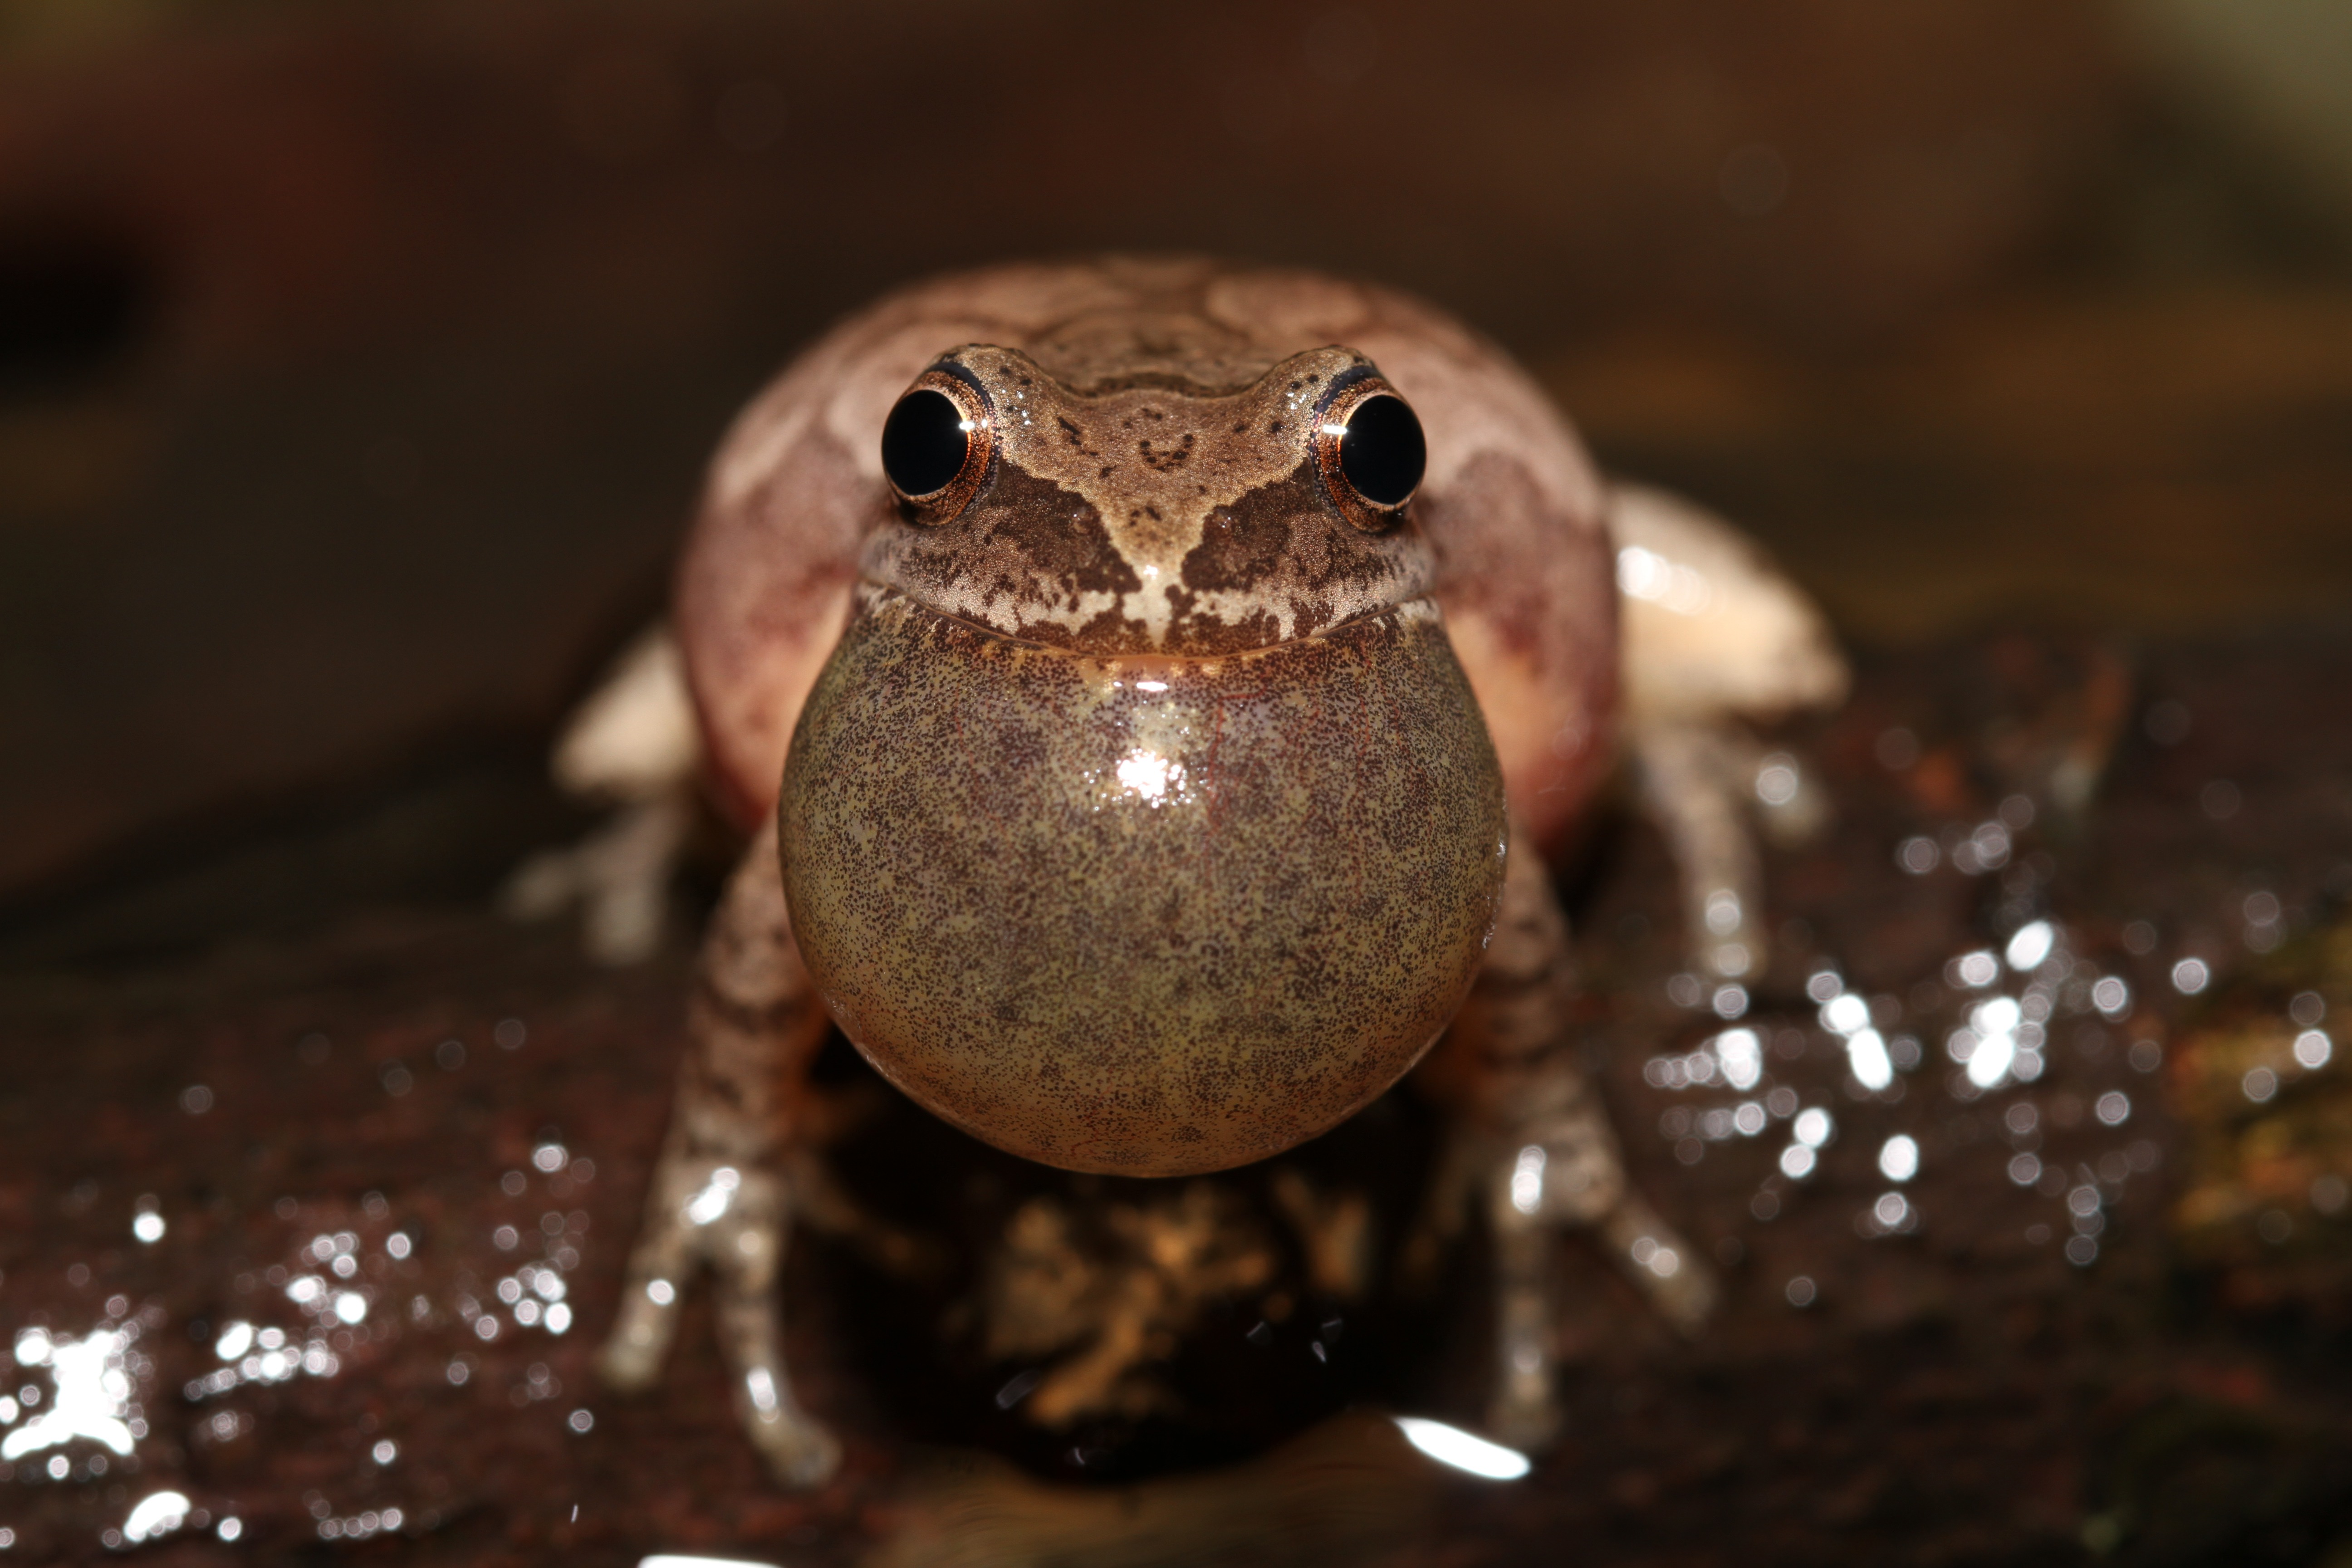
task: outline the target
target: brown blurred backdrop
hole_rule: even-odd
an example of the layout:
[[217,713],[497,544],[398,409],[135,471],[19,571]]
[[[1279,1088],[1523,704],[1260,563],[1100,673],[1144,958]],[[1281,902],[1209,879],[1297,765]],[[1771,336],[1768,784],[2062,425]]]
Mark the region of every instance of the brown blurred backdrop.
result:
[[[91,881],[137,879],[266,823],[470,747],[520,770],[600,658],[661,600],[667,559],[721,423],[798,342],[883,286],[949,266],[1098,247],[1185,247],[1361,272],[1425,292],[1471,318],[1542,373],[1612,467],[1681,486],[1753,527],[1864,647],[1921,642],[2009,617],[2200,637],[2341,616],[2352,602],[2352,7],[2277,0],[1985,0],[1238,5],[1105,8],[1053,0],[860,5],[457,0],[415,5],[20,0],[0,16],[0,927],[38,928]],[[457,819],[500,821],[464,876],[485,879],[545,812],[492,788],[376,834],[368,856],[428,858]]]

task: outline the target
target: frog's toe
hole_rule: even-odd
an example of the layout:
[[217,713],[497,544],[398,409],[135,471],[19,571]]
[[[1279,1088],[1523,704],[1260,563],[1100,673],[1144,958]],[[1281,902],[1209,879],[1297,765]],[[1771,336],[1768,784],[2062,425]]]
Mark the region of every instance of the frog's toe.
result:
[[627,1313],[622,1323],[597,1352],[593,1363],[597,1377],[616,1393],[634,1394],[651,1388],[657,1382],[669,1336],[642,1313],[633,1321]]
[[780,1484],[795,1490],[823,1486],[837,1471],[842,1455],[841,1444],[827,1428],[794,1407],[780,1404],[765,1410],[748,1409],[745,1413],[744,1429]]
[[1528,1380],[1508,1379],[1491,1402],[1486,1419],[1486,1433],[1496,1442],[1525,1452],[1539,1452],[1549,1447],[1559,1436],[1562,1421],[1546,1373]]
[[1629,1192],[1601,1224],[1605,1241],[1618,1255],[1657,1313],[1685,1336],[1694,1336],[1702,1331],[1718,1301],[1719,1291],[1715,1274],[1695,1247],[1638,1195]]

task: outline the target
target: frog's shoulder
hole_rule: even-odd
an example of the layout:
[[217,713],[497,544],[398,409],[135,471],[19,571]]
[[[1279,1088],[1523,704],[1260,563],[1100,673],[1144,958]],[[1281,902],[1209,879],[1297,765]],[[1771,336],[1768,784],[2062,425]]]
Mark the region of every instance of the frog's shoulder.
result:
[[1618,711],[1619,634],[1613,552],[1607,523],[1607,492],[1580,440],[1550,395],[1508,355],[1461,321],[1411,296],[1367,286],[1369,314],[1352,340],[1413,405],[1426,429],[1430,467],[1413,510],[1438,555],[1439,595],[1455,649],[1479,700],[1500,758],[1514,816],[1548,852],[1560,846],[1614,763]]

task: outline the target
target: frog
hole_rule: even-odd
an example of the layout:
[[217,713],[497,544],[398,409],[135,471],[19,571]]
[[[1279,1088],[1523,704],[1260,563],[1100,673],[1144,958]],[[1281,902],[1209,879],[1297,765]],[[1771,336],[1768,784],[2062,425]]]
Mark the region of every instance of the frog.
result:
[[670,618],[635,647],[558,742],[558,777],[618,804],[614,826],[574,855],[526,868],[523,903],[584,902],[610,958],[642,952],[694,792],[717,801],[744,840],[696,956],[677,1095],[599,1373],[622,1391],[658,1380],[693,1279],[709,1274],[736,1417],[782,1486],[817,1487],[841,1464],[840,1438],[800,1403],[782,1350],[778,1282],[795,1228],[828,1203],[809,1064],[837,1029],[894,1089],[977,1140],[1065,1171],[1178,1181],[1272,1159],[1350,1118],[1409,1076],[1446,1124],[1423,1239],[1486,1224],[1496,1270],[1488,1432],[1532,1448],[1559,1429],[1559,1295],[1570,1236],[1595,1237],[1667,1323],[1697,1333],[1720,1293],[1707,1260],[1636,1186],[1569,1025],[1575,952],[1554,874],[1624,778],[1675,855],[1693,970],[1733,1012],[1768,953],[1756,830],[1820,814],[1810,796],[1757,788],[1760,725],[1842,700],[1848,670],[1824,616],[1751,540],[1669,492],[1606,480],[1542,387],[1493,342],[1433,303],[1367,280],[1192,257],[1110,257],[968,269],[901,289],[826,331],[749,404],[720,443],[677,567]]

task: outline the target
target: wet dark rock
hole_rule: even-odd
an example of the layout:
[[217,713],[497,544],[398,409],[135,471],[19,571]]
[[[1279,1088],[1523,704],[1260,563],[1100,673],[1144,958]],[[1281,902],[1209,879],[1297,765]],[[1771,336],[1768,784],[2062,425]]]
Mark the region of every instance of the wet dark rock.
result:
[[[2352,856],[2352,740],[2334,722],[2352,645],[2324,641],[2158,649],[2129,674],[2134,693],[2188,692],[2198,721],[2171,746],[2120,731],[2102,789],[2077,818],[2041,803],[1998,867],[1902,870],[1904,839],[1957,843],[2036,784],[2015,736],[2066,737],[2103,657],[2060,637],[1960,644],[1877,662],[1843,718],[1777,742],[1826,777],[1840,811],[1827,837],[1771,858],[1779,952],[1741,1021],[1774,1043],[1754,1089],[1657,1088],[1645,1063],[1701,1049],[1725,1022],[1671,999],[1680,938],[1664,847],[1638,822],[1617,823],[1571,884],[1587,974],[1579,1011],[1639,1181],[1726,1268],[1727,1307],[1696,1343],[1677,1342],[1604,1258],[1582,1248],[1566,1321],[1568,1435],[1525,1483],[1451,1483],[1349,1405],[1474,1421],[1483,1395],[1484,1254],[1475,1239],[1448,1261],[1434,1296],[1402,1290],[1391,1267],[1434,1133],[1409,1089],[1291,1161],[1303,1188],[1252,1170],[1218,1179],[1228,1223],[1272,1259],[1242,1297],[1203,1308],[1128,1415],[1042,1428],[974,1333],[976,1290],[1015,1212],[1050,1194],[1080,1246],[1098,1217],[1168,1195],[1154,1183],[1076,1182],[975,1146],[883,1092],[846,1050],[820,1075],[845,1111],[832,1160],[854,1198],[919,1245],[897,1253],[865,1236],[803,1233],[788,1272],[787,1331],[804,1396],[848,1441],[842,1479],[808,1498],[775,1491],[736,1432],[701,1292],[659,1391],[621,1401],[596,1386],[587,1356],[609,1320],[682,1041],[683,954],[620,974],[589,967],[564,930],[517,930],[471,908],[361,889],[312,931],[157,948],[21,949],[0,981],[0,1343],[38,1328],[9,1384],[41,1394],[0,1429],[18,1433],[56,1407],[55,1347],[110,1332],[142,1434],[124,1456],[86,1435],[16,1455],[0,1487],[14,1562],[88,1561],[150,1493],[176,1489],[205,1516],[145,1548],[142,1561],[631,1562],[646,1551],[695,1549],[799,1564],[946,1552],[983,1515],[1010,1531],[953,1555],[1091,1540],[1092,1561],[1130,1562],[1126,1509],[1168,1542],[1268,1540],[1336,1552],[1355,1500],[1388,1499],[1398,1560],[1542,1562],[1572,1537],[1596,1558],[1731,1563],[2313,1561],[2352,1506],[2345,1442],[2352,1367],[2328,1329],[2352,1228],[2305,1205],[2289,1245],[2203,1224],[2182,1196],[2250,1173],[2198,1153],[2214,1119],[2246,1124],[2187,1063],[2236,1062],[2255,1023],[2322,978]],[[1952,960],[2002,945],[2027,916],[2053,921],[2080,986],[2056,984],[2038,1079],[1975,1089],[1946,1047],[1971,1006],[2027,979],[1954,988]],[[1921,1053],[1885,1091],[1862,1090],[1805,987],[1827,965]],[[1375,1263],[1355,1300],[1322,1297],[1297,1219],[1352,1191],[1370,1205]],[[1704,1114],[1782,1088],[1834,1121],[1810,1175],[1784,1173],[1791,1121],[1707,1139]],[[2280,944],[2250,949],[2243,902],[2255,881],[2280,902]],[[2169,965],[2192,949],[2214,970],[2208,997],[2179,995]],[[1919,746],[1908,767],[1881,762],[1877,736],[1898,711]],[[1897,1132],[1917,1141],[1917,1176],[1890,1184],[1876,1163]],[[2197,793],[2214,775],[2238,781],[2239,812],[2216,822]],[[1899,1190],[1911,1226],[1872,1229],[1874,1204]],[[2311,1159],[2345,1157],[2308,1116],[2296,1129]],[[2130,994],[2110,1017],[2087,987],[2112,975]],[[87,919],[150,917],[110,890]],[[2164,1069],[2134,1065],[2137,1040],[2158,1041]]]

